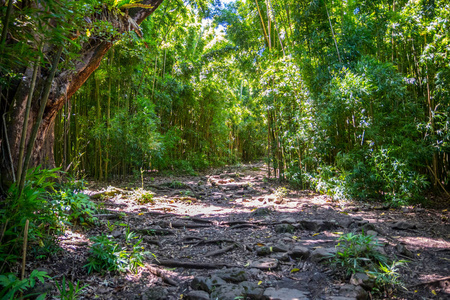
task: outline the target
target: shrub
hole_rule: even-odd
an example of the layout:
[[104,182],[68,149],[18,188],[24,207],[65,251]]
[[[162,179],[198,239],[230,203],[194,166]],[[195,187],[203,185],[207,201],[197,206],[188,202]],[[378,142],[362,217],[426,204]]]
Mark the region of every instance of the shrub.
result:
[[139,240],[133,244],[132,241],[138,237],[128,231],[127,233],[126,246],[122,247],[108,236],[103,235],[90,238],[94,243],[90,250],[90,255],[88,259],[88,263],[84,266],[88,269],[88,274],[94,271],[102,273],[106,271],[116,272],[125,272],[129,270],[136,272],[140,266],[143,266],[144,253],[143,248],[140,244],[143,240]]
[[[50,278],[46,272],[35,270],[33,270],[29,277],[22,280],[18,279],[14,274],[8,274],[0,275],[0,284],[3,288],[0,292],[0,299],[5,300],[9,300],[18,299],[19,295],[25,293],[27,289],[34,287],[37,280],[44,284],[45,278]],[[36,300],[42,300],[46,298],[46,294],[42,294],[37,297]],[[27,297],[36,296],[36,294],[26,294],[21,297],[26,299]]]

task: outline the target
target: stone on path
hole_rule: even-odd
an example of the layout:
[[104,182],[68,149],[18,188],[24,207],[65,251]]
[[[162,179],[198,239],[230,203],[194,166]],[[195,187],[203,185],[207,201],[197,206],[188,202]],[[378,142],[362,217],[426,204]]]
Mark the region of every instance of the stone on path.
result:
[[191,283],[191,287],[195,290],[201,290],[205,291],[209,293],[213,291],[216,287],[227,284],[226,283],[226,281],[219,277],[218,276],[206,277],[199,276],[194,278]]
[[209,294],[207,292],[199,290],[192,290],[194,291],[190,291],[187,295],[186,293],[186,299],[191,300],[209,300],[210,298]]
[[301,246],[295,246],[289,253],[290,257],[294,259],[298,258],[302,258],[304,259],[308,258],[311,252],[308,248]]
[[259,208],[258,208],[251,213],[252,216],[265,216],[271,214],[272,210],[269,208],[265,207],[261,207]]
[[264,299],[271,300],[306,300],[311,299],[306,295],[310,293],[305,292],[295,289],[283,288],[276,290],[275,288],[271,287],[272,288],[267,288],[264,293]]
[[264,288],[260,286],[257,283],[253,282],[245,281],[240,283],[239,282],[239,286],[243,288],[245,292],[244,293],[247,298],[254,299],[262,299],[263,294],[264,292]]
[[358,273],[352,274],[351,278],[350,279],[350,283],[354,285],[358,285],[362,287],[367,290],[371,290],[374,286],[375,284],[375,280],[367,275],[367,274],[358,272],[360,273]]
[[246,270],[238,268],[232,268],[230,269],[226,269],[220,270],[215,273],[216,276],[226,281],[227,282],[231,282],[238,283],[243,281],[247,281],[249,278],[249,276]]
[[295,219],[291,217],[286,217],[288,218],[281,219],[280,222],[283,223],[292,224],[296,223],[296,220]]
[[278,260],[273,258],[264,258],[251,262],[249,267],[252,268],[256,268],[262,270],[272,270],[277,268],[278,266]]
[[295,231],[295,227],[293,225],[289,224],[280,224],[275,226],[275,231],[278,233],[293,233]]
[[412,229],[416,229],[417,228],[415,224],[404,221],[401,221],[394,223],[392,226],[393,229],[404,230]]
[[214,290],[211,294],[211,299],[228,300],[230,300],[243,299],[243,298],[245,291],[243,287],[233,284],[228,284],[221,286]]
[[337,252],[336,248],[318,248],[312,252],[311,253],[310,257],[312,261],[317,262],[319,262],[323,260],[331,257],[335,255]]
[[354,300],[365,300],[369,297],[368,296],[367,292],[360,286],[355,286],[350,284],[346,284],[340,288],[339,295],[340,296],[347,297]]
[[314,250],[310,255],[311,260],[315,262],[319,262],[323,260],[331,257],[335,255],[337,252],[336,248],[318,248]]

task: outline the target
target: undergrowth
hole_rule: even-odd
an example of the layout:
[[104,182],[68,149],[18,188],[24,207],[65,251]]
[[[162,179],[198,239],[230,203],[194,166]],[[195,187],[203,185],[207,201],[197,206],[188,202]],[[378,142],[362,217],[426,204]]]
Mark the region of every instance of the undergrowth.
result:
[[142,240],[138,240],[137,236],[132,232],[128,230],[125,236],[125,244],[123,247],[110,236],[102,235],[89,238],[93,243],[90,249],[90,255],[88,259],[88,263],[85,266],[89,273],[96,272],[104,273],[105,271],[116,272],[124,272],[128,271],[137,272],[138,268],[144,265],[143,264],[144,256],[146,253],[141,245]]
[[[84,189],[84,181],[78,181],[71,179],[65,179],[61,182],[59,169],[46,170],[36,167],[27,172],[25,183],[21,191],[15,182],[8,189],[5,201],[0,204],[0,284],[4,287],[0,293],[0,299],[18,299],[17,293],[21,293],[25,298],[27,289],[34,287],[37,281],[43,282],[48,277],[45,272],[33,270],[28,277],[20,281],[16,275],[21,265],[22,251],[24,246],[35,259],[44,259],[61,250],[57,242],[57,237],[65,231],[68,227],[89,225],[95,221],[92,215],[97,212],[94,203],[90,201],[88,196],[80,192]],[[26,243],[24,237],[27,220],[29,224]]]
[[348,276],[357,273],[365,273],[373,280],[374,284],[373,292],[378,293],[385,293],[395,287],[405,287],[400,279],[400,275],[398,272],[398,267],[408,262],[404,260],[396,261],[392,261],[384,254],[380,250],[382,244],[372,235],[348,233],[340,237],[336,246],[337,252],[331,257],[330,262],[333,266]]

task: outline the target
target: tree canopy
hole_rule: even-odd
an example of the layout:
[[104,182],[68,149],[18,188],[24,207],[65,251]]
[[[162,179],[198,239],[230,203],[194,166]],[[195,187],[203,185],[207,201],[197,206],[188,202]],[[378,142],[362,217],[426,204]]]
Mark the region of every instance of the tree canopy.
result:
[[[264,158],[270,166],[268,176],[325,192],[337,198],[382,199],[396,203],[419,201],[428,189],[446,194],[449,186],[449,13],[449,4],[446,0],[344,1],[239,0],[225,4],[218,1],[166,1],[146,20],[130,21],[152,4],[134,1],[88,2],[45,2],[19,9],[26,3],[16,2],[12,17],[7,17],[7,6],[2,9],[3,19],[11,18],[5,35],[10,42],[2,43],[2,98],[2,114],[13,120],[11,88],[26,76],[25,82],[31,82],[33,61],[48,65],[45,48],[39,49],[41,39],[55,51],[59,44],[64,46],[57,76],[77,68],[80,58],[76,53],[102,41],[109,46],[100,51],[106,55],[95,72],[77,92],[60,92],[54,121],[56,165],[76,174],[107,180],[113,177],[151,170],[182,170],[193,173],[202,168]],[[2,138],[3,161],[8,161],[6,139]]]

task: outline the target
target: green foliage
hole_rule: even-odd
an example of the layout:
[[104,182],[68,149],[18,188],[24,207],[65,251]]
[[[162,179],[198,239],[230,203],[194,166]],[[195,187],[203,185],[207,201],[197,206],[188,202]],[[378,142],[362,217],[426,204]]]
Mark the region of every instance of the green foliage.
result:
[[57,288],[59,292],[59,294],[58,299],[63,300],[77,300],[81,293],[83,289],[84,289],[89,285],[80,286],[80,282],[78,280],[76,284],[76,285],[71,282],[66,280],[65,276],[64,275],[61,284],[57,282],[55,282]]
[[288,190],[284,187],[278,187],[275,192],[275,197],[279,200],[281,200],[288,194]]
[[378,293],[381,293],[388,290],[392,287],[400,287],[406,289],[405,285],[400,279],[401,275],[398,273],[399,267],[407,263],[409,261],[401,260],[399,261],[395,261],[389,264],[384,265],[380,262],[378,270],[374,272],[369,272],[369,275],[376,278],[375,284],[374,291]]
[[153,200],[154,194],[151,192],[140,189],[135,192],[136,194],[136,200],[138,204],[143,204],[154,203],[154,198]]
[[343,235],[339,238],[339,242],[336,247],[337,251],[336,256],[333,258],[332,263],[337,266],[342,267],[348,273],[364,272],[367,270],[373,269],[379,264],[383,265],[387,264],[388,259],[385,255],[381,254],[377,248],[381,247],[381,245],[375,237],[370,235],[350,233]]
[[122,247],[110,237],[105,235],[97,236],[90,238],[94,243],[90,249],[90,255],[88,259],[88,263],[84,266],[88,269],[88,273],[94,272],[99,272],[104,273],[105,271],[116,272],[123,272],[130,271],[137,272],[139,267],[143,266],[144,253],[143,248],[140,244],[143,240],[138,240],[137,242],[133,243],[135,239],[137,239],[136,235],[132,232],[128,231],[126,237],[126,245]]
[[21,195],[15,183],[10,186],[6,200],[0,209],[0,222],[3,232],[0,248],[0,258],[8,263],[7,268],[19,258],[16,253],[22,243],[22,238],[26,221],[29,219],[28,242],[32,247],[31,252],[38,258],[43,258],[58,251],[55,236],[63,232],[66,226],[79,222],[83,223],[92,220],[92,214],[96,209],[88,197],[80,192],[81,184],[70,180],[65,184],[57,184],[58,169],[47,170],[37,167],[28,171],[25,184]]
[[379,249],[381,245],[375,237],[370,235],[348,233],[340,237],[336,246],[337,252],[331,259],[331,264],[347,273],[347,275],[359,272],[365,273],[375,280],[375,286],[373,290],[378,293],[386,291],[392,287],[404,287],[400,279],[400,275],[398,272],[398,267],[408,262],[403,260],[391,262],[386,255],[380,253]]
[[[0,284],[3,288],[0,292],[0,299],[5,300],[9,300],[18,299],[19,296],[25,298],[33,296],[39,296],[35,299],[44,300],[47,294],[38,295],[34,294],[26,294],[27,290],[34,287],[37,281],[44,283],[45,279],[49,277],[46,272],[35,270],[33,270],[29,277],[22,280],[18,278],[13,274],[4,274],[0,275]],[[24,296],[20,296],[23,292]]]

